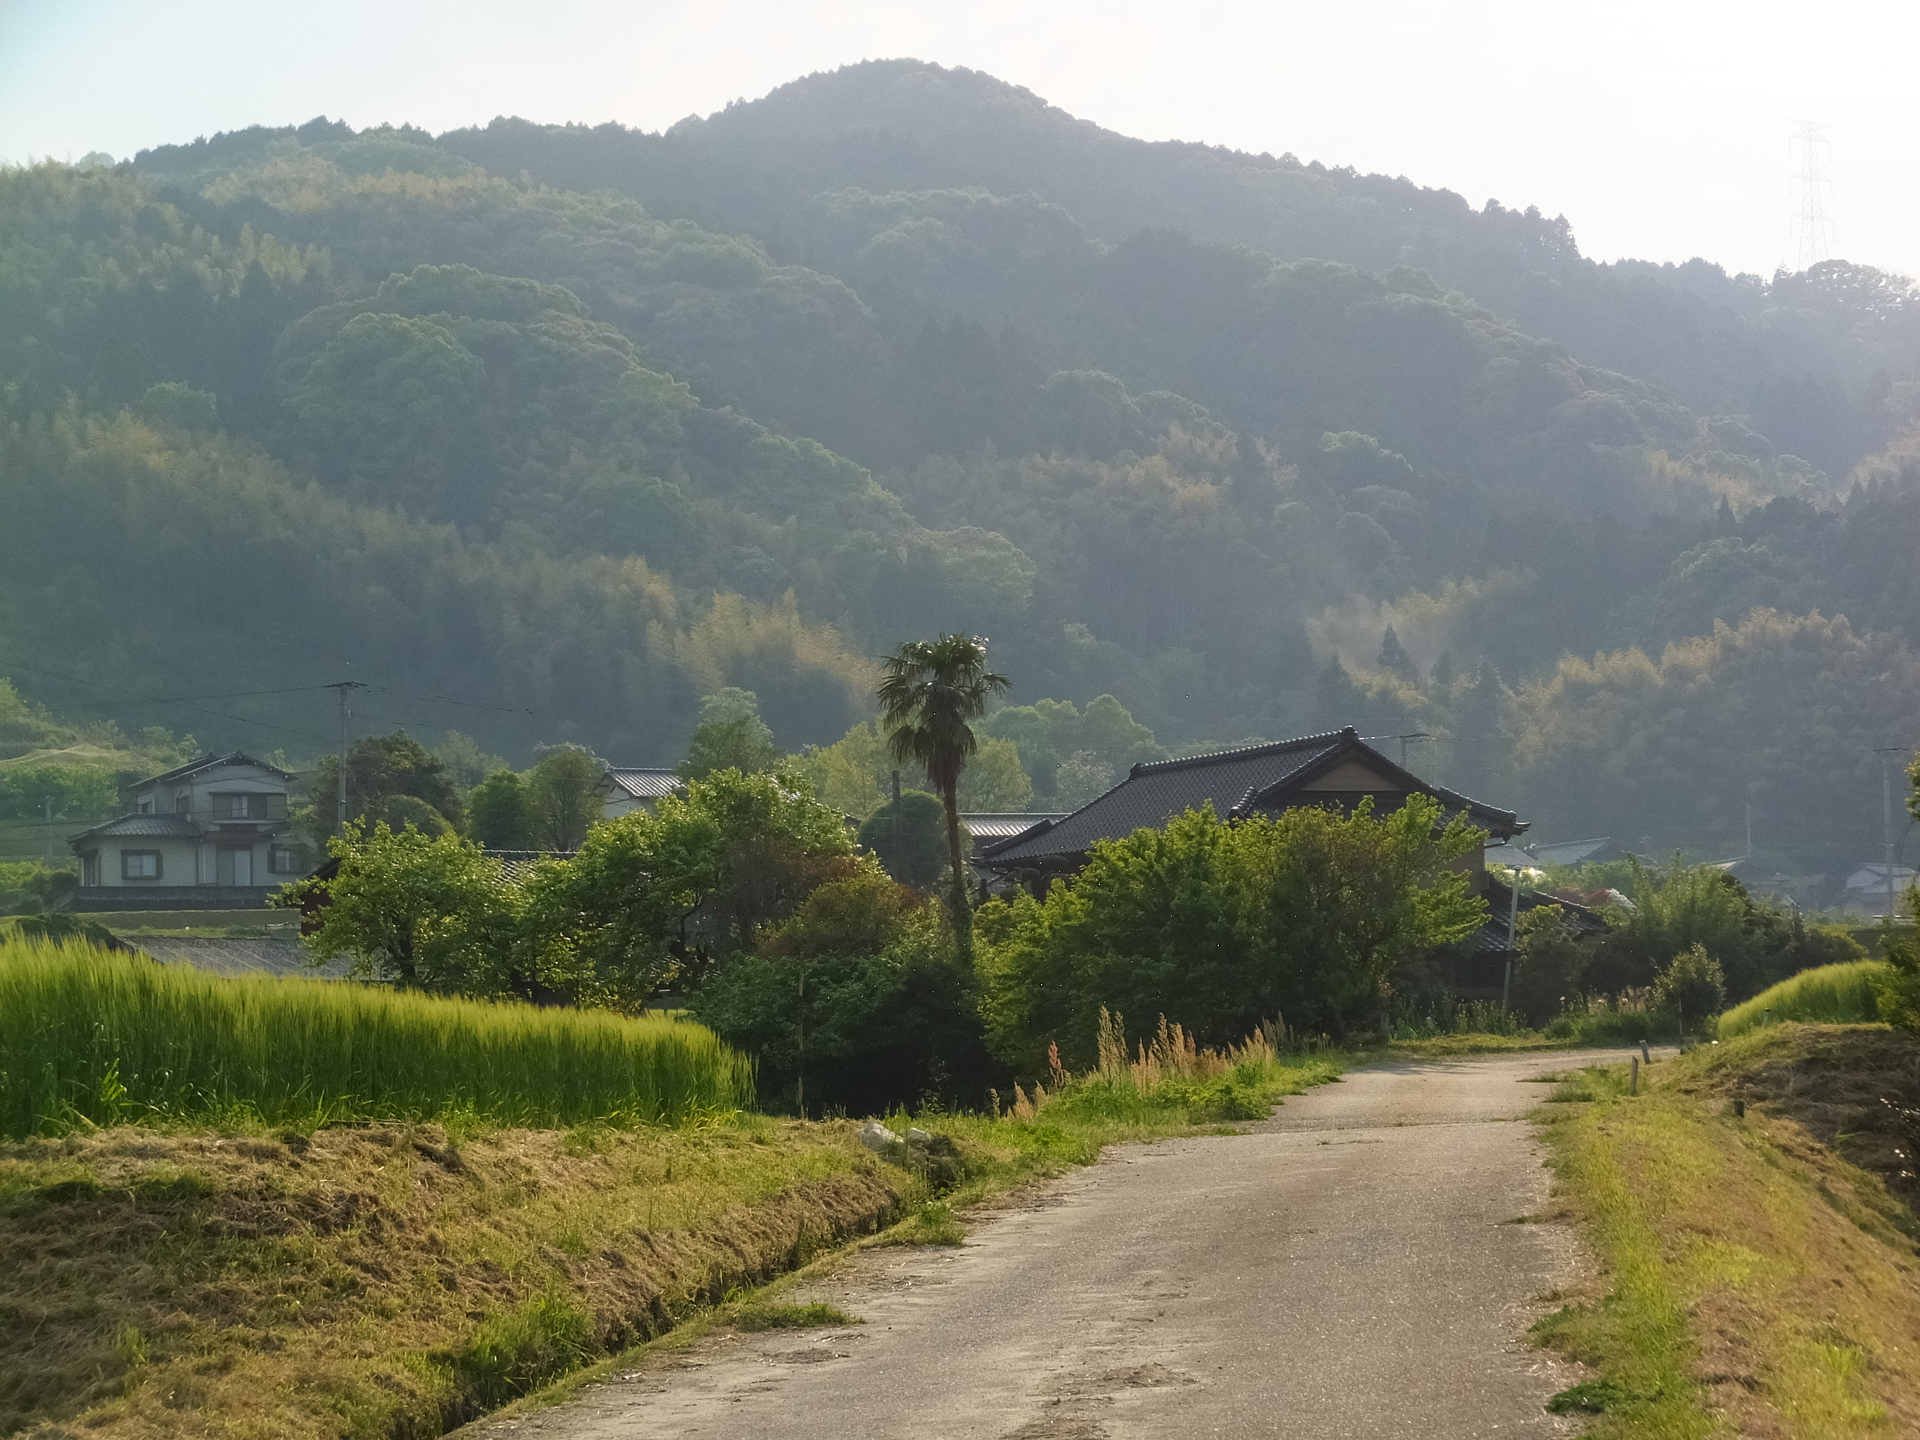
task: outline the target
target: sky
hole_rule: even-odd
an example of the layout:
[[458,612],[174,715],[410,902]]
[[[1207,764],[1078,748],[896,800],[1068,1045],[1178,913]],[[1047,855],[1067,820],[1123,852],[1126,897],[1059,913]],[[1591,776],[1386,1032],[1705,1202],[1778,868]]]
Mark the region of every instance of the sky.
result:
[[1442,3],[1438,0],[1182,0],[1018,0],[698,0],[417,3],[357,0],[274,7],[223,0],[0,0],[0,158],[10,162],[134,151],[246,125],[299,123],[321,113],[359,127],[391,121],[439,131],[510,114],[545,122],[615,120],[652,131],[808,74],[869,58],[909,57],[988,71],[1104,127],[1143,138],[1196,140],[1405,176],[1419,183],[1569,217],[1583,252],[1595,258],[1706,259],[1758,274],[1801,262],[1791,135],[1799,121],[1822,123],[1830,254],[1920,275],[1920,105],[1912,97],[1920,7],[1909,3],[1641,0]]

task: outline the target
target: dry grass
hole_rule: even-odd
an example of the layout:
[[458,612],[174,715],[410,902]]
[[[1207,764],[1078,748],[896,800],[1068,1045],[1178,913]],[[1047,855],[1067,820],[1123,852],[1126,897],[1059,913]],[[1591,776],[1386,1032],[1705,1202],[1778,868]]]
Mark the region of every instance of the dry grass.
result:
[[149,1436],[291,1437],[429,1435],[608,1352],[661,1333],[684,1316],[889,1221],[917,1193],[912,1175],[876,1161],[854,1141],[851,1126],[745,1122],[688,1131],[500,1132],[453,1148],[435,1127],[324,1128],[310,1137],[182,1136],[131,1128],[0,1147],[0,1431]]
[[[1628,1097],[1619,1068],[1582,1072],[1547,1114],[1563,1200],[1580,1216],[1606,1271],[1607,1293],[1571,1307],[1540,1327],[1543,1339],[1597,1369],[1598,1378],[1567,1397],[1598,1409],[1591,1434],[1602,1437],[1688,1437],[1733,1434],[1767,1440],[1838,1440],[1920,1433],[1920,1274],[1907,1211],[1878,1178],[1830,1149],[1808,1120],[1834,1135],[1831,1123],[1879,1085],[1888,1045],[1913,1043],[1834,1027],[1776,1027],[1652,1067],[1639,1097]],[[1794,1076],[1823,1076],[1816,1086],[1787,1083]],[[1749,1099],[1745,1118],[1733,1114],[1733,1098]]]

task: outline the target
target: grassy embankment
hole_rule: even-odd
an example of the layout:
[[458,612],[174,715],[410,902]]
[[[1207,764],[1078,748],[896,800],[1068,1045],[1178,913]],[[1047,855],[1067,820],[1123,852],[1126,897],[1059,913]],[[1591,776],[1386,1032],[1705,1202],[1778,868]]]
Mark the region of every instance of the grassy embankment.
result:
[[[1093,1159],[1108,1142],[1206,1129],[1338,1073],[1340,1056],[1285,1060],[1258,1046],[1224,1058],[1166,1051],[1017,1100],[1010,1116],[902,1116],[954,1142],[877,1157],[858,1144],[853,1122],[783,1122],[745,1113],[748,1067],[698,1026],[442,1001],[319,981],[231,981],[78,948],[62,951],[0,945],[0,1053],[6,1056],[0,1151],[0,1433],[78,1428],[107,1437],[203,1434],[288,1437],[429,1435],[675,1326],[861,1235],[910,1242],[958,1239],[956,1208],[993,1191]],[[809,1318],[749,1302],[736,1319],[776,1325]]]
[[1836,1024],[1854,1024],[1874,1021],[1879,1014],[1873,978],[1887,970],[1886,962],[1868,960],[1816,968],[1796,974],[1719,1016],[1715,1035],[1726,1041],[1763,1026],[1791,1021]]
[[1561,1201],[1581,1223],[1603,1269],[1602,1287],[1539,1326],[1541,1340],[1594,1368],[1596,1378],[1558,1397],[1558,1409],[1591,1412],[1593,1437],[1646,1440],[1735,1435],[1831,1440],[1920,1433],[1920,1282],[1911,1173],[1915,1127],[1892,1106],[1920,1104],[1920,1041],[1877,1025],[1822,1026],[1773,1024],[1645,1069],[1634,1097],[1623,1065],[1568,1076],[1546,1113]]

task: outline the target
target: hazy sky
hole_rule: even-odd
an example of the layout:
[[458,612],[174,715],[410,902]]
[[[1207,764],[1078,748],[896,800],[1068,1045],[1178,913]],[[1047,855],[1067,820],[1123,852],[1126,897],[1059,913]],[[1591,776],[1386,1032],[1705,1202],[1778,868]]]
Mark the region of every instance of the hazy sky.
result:
[[1111,0],[1104,3],[755,0],[419,4],[341,0],[285,7],[215,0],[0,0],[0,158],[75,158],[97,149],[124,157],[141,148],[256,123],[292,124],[322,113],[357,125],[408,121],[437,131],[511,113],[542,121],[619,121],[653,130],[806,74],[866,58],[907,56],[990,71],[1098,124],[1139,137],[1199,140],[1379,171],[1569,217],[1587,255],[1681,260],[1696,254],[1762,273],[1796,261],[1788,136],[1796,119],[1826,123],[1836,255],[1920,274],[1920,108],[1912,81],[1920,48],[1920,7],[1910,3],[1693,3],[1671,0],[1319,3]]

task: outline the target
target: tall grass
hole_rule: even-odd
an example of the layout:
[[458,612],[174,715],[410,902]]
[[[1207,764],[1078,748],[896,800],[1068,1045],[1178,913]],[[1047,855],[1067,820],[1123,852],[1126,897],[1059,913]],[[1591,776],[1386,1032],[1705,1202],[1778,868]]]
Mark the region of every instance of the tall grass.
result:
[[[1641,1042],[1666,1043],[1677,1040],[1680,1018],[1657,1004],[1652,987],[1623,990],[1616,996],[1584,996],[1571,1001],[1543,1030],[1546,1037],[1597,1046],[1631,1046]],[[1690,1022],[1696,1032],[1702,1020],[1698,1017]]]
[[1050,1075],[1029,1094],[1016,1084],[1008,1117],[1031,1120],[1044,1108],[1049,1119],[1141,1124],[1165,1120],[1169,1112],[1183,1112],[1190,1121],[1264,1118],[1281,1094],[1296,1093],[1339,1072],[1340,1061],[1327,1057],[1286,1056],[1269,1036],[1284,1033],[1278,1022],[1255,1030],[1244,1042],[1218,1050],[1201,1047],[1182,1027],[1161,1017],[1153,1035],[1130,1049],[1122,1016],[1102,1008],[1099,1016],[1096,1068],[1075,1076],[1062,1066],[1056,1045],[1049,1048]]
[[747,1106],[753,1094],[752,1064],[701,1026],[665,1020],[456,1000],[304,978],[223,978],[78,944],[55,945],[0,940],[0,1133],[21,1136],[80,1124],[251,1115],[268,1124],[316,1123],[332,1119],[469,1117],[483,1123],[552,1127],[605,1119],[618,1123],[670,1123]]
[[1859,961],[1810,969],[1792,976],[1726,1012],[1719,1018],[1717,1034],[1726,1039],[1767,1024],[1790,1020],[1826,1023],[1863,1023],[1878,1018],[1874,977],[1887,969],[1883,961]]

